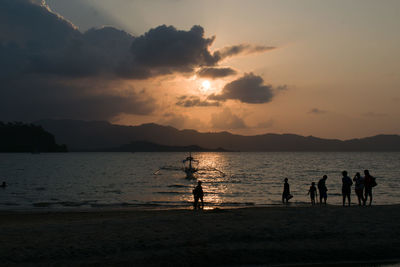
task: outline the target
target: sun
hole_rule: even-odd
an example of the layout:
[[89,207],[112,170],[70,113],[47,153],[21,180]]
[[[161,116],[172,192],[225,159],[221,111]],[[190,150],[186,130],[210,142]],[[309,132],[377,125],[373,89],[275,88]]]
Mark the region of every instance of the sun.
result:
[[200,89],[202,90],[200,91],[207,92],[210,90],[211,86],[211,85],[210,81],[206,80],[204,81],[203,81]]

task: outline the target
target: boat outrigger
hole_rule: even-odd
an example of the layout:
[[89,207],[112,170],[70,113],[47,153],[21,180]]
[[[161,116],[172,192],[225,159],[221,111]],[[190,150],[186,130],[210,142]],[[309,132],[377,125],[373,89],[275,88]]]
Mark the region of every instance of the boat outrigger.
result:
[[186,175],[186,179],[193,179],[197,178],[193,175],[199,171],[214,171],[219,172],[224,178],[225,174],[225,173],[215,168],[211,167],[206,167],[200,168],[198,167],[199,163],[199,161],[193,158],[191,154],[191,152],[188,157],[182,161],[183,165],[182,167],[166,166],[160,168],[153,174],[157,175],[162,170],[183,171]]

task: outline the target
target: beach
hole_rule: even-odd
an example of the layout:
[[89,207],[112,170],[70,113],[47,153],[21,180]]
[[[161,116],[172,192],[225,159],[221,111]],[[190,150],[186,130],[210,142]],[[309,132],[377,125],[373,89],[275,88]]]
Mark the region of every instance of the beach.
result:
[[232,209],[216,209],[200,211],[186,210],[116,210],[69,212],[56,211],[44,212],[0,212],[1,237],[0,242],[0,265],[28,265],[51,266],[93,265],[104,266],[116,265],[141,266],[261,265],[315,264],[353,262],[396,262],[400,254],[400,205],[395,205],[364,207],[327,206],[286,206]]

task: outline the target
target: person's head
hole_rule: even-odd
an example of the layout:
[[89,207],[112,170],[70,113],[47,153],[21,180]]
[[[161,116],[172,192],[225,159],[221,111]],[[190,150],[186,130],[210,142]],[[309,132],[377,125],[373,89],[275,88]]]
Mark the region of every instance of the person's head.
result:
[[200,181],[198,181],[198,185],[201,185],[203,183]]
[[288,182],[288,178],[285,178],[284,181],[285,183]]
[[347,175],[347,171],[342,171],[342,174],[345,178]]
[[359,178],[361,177],[359,176],[361,176],[359,172],[358,172],[354,175]]
[[364,174],[366,175],[370,175],[369,172],[369,170],[364,170]]
[[311,182],[313,183],[310,185],[315,186],[315,182]]
[[328,178],[327,175],[324,175],[323,178],[325,180]]

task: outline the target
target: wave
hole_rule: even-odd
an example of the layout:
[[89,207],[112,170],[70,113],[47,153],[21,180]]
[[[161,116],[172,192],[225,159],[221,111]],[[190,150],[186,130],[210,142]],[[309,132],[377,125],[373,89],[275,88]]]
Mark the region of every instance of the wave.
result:
[[173,184],[175,185],[170,185],[166,187],[173,188],[185,188],[192,187],[187,185]]
[[92,203],[97,201],[93,200],[91,201],[68,201],[50,202],[36,202],[32,204],[32,206],[37,207],[47,208],[55,206],[70,207],[77,207],[88,206]]
[[185,192],[180,192],[166,191],[162,191],[158,192],[154,192],[158,194],[162,194],[177,195],[181,195],[187,193]]

